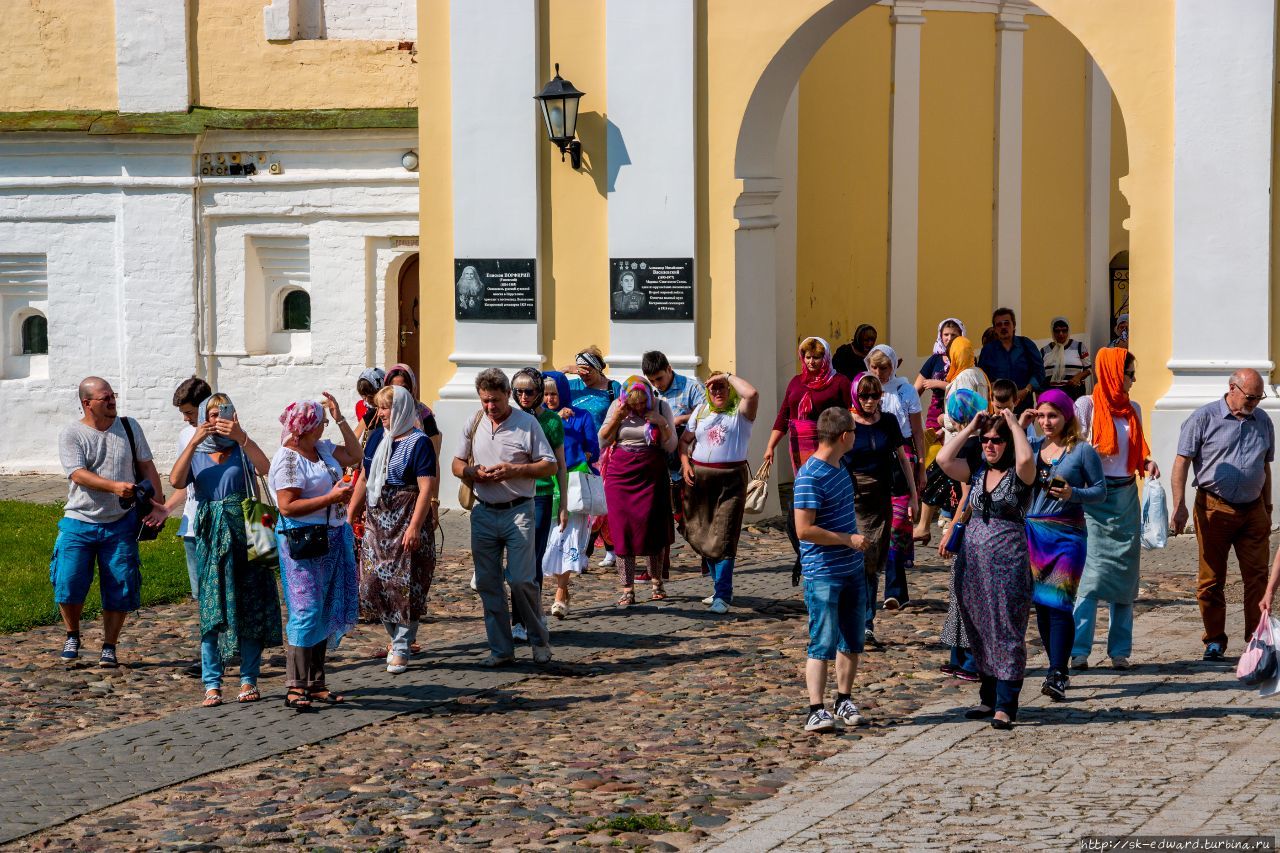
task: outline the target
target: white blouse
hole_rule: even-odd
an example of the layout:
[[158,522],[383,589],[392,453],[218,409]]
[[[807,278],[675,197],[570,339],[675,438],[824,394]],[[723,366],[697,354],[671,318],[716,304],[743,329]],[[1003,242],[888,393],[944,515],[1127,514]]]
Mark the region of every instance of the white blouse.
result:
[[[274,454],[268,477],[268,485],[275,492],[284,489],[299,489],[301,498],[307,499],[326,496],[343,474],[342,468],[333,455],[335,446],[331,440],[320,440],[315,447],[320,461],[313,462],[292,448],[282,447]],[[345,513],[331,506],[303,516],[290,517],[288,521],[298,524],[328,524],[333,527],[342,527],[346,522]]]
[[730,414],[701,412],[690,422],[690,428],[694,429],[695,441],[691,454],[692,460],[700,463],[720,464],[746,461],[753,423],[737,412]]
[[[1134,473],[1128,469],[1128,449],[1129,433],[1128,422],[1126,418],[1112,417],[1116,428],[1119,452],[1112,455],[1099,454],[1102,464],[1104,476],[1118,478],[1128,477]],[[1083,438],[1093,443],[1091,429],[1094,410],[1094,404],[1091,396],[1083,396],[1074,404]],[[1139,406],[1135,401],[1133,405],[1139,424],[1142,424],[1142,414]]]

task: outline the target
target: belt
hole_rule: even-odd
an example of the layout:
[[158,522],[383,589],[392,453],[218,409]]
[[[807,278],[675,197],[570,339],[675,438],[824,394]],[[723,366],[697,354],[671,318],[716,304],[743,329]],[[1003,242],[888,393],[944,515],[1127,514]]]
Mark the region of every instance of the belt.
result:
[[511,509],[527,502],[532,501],[532,497],[522,497],[507,502],[497,503],[488,502],[477,498],[477,502],[482,506],[487,509],[495,511],[502,511]]
[[1208,489],[1201,488],[1199,491],[1209,496],[1222,503],[1226,504],[1236,511],[1244,511],[1250,509],[1254,506],[1262,499],[1261,495],[1251,501],[1243,502],[1234,502],[1225,499]]

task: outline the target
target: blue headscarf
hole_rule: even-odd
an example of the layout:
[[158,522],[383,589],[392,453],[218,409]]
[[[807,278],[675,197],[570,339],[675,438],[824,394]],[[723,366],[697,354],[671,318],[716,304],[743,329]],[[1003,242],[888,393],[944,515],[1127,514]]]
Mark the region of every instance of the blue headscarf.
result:
[[[234,440],[226,436],[214,434],[204,438],[196,447],[196,452],[210,453],[232,449],[238,445]],[[219,419],[231,420],[235,413],[235,407],[229,400],[217,406]],[[199,403],[196,421],[197,425],[205,423],[207,419],[207,411],[212,396]]]
[[[566,468],[571,470],[586,463],[593,471],[600,456],[598,434],[594,420],[588,411],[572,406],[573,394],[568,378],[562,371],[548,371],[543,374],[544,379],[550,379],[555,383],[559,398],[559,413],[563,421],[565,433],[564,451]],[[586,458],[590,453],[590,463]]]
[[550,379],[555,383],[557,390],[560,409],[572,408],[575,412],[582,411],[572,406],[573,394],[567,375],[559,371],[547,371],[542,374],[544,379]]

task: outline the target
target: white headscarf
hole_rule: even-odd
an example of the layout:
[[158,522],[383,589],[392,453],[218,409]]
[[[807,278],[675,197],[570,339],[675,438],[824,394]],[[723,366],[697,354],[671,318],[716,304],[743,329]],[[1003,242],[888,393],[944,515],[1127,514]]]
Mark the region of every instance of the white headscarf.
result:
[[382,439],[374,453],[367,478],[366,491],[368,504],[372,506],[377,505],[388,476],[389,466],[395,437],[408,432],[414,428],[416,416],[416,406],[412,394],[406,389],[400,386],[391,386],[394,392],[389,428],[385,430]]
[[967,336],[964,323],[957,318],[949,317],[938,324],[937,335],[932,350],[933,354],[947,356],[948,352],[948,348],[942,343],[942,334],[945,327],[949,325],[953,325],[959,328],[959,336]]

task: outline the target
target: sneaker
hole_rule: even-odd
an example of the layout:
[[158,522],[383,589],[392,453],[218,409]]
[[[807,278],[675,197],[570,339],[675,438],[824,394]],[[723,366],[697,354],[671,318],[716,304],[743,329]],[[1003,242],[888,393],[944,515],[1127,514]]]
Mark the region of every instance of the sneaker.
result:
[[894,597],[889,597],[884,600],[883,605],[883,610],[896,610],[900,609],[900,603],[898,599]]
[[723,614],[729,612],[729,605],[723,600],[715,597],[709,606],[710,611],[717,614]]
[[542,665],[548,664],[552,659],[552,653],[549,646],[533,646],[533,660],[535,664]]
[[804,728],[806,732],[819,732],[835,730],[836,726],[833,716],[824,707],[812,712],[809,716]]
[[882,645],[871,629],[866,629],[864,633],[864,640],[865,644],[874,648],[881,648]]
[[847,699],[839,703],[834,713],[834,717],[838,725],[852,727],[856,727],[866,725],[867,721],[859,712],[855,704],[851,700]]
[[617,562],[616,554],[611,551],[606,551],[605,555],[598,565],[601,567],[607,568],[616,566]]
[[650,583],[652,580],[651,575],[646,571],[642,572],[637,572],[634,578],[636,583]]
[[518,642],[528,642],[528,635],[527,630],[524,625],[520,624],[512,625],[512,635],[514,640]]
[[473,591],[478,591],[476,574],[473,570],[469,584],[469,588]]
[[1221,643],[1213,642],[1207,645],[1203,656],[1203,660],[1208,661],[1221,661],[1225,660],[1225,651]]
[[1055,701],[1064,701],[1066,698],[1066,679],[1059,675],[1053,674],[1042,683],[1041,693]]
[[73,660],[78,659],[81,643],[79,636],[68,636],[65,641],[60,657],[65,660]]
[[491,654],[481,662],[481,666],[488,668],[494,668],[508,666],[514,664],[514,658],[509,656],[499,656],[495,654]]
[[1077,670],[1085,670],[1089,669],[1088,657],[1084,655],[1072,657],[1070,661],[1070,668]]
[[1111,657],[1111,667],[1118,670],[1126,670],[1131,667],[1130,660],[1126,657]]
[[715,601],[715,596],[713,595],[704,598],[701,600],[701,604],[709,606]]
[[980,681],[981,677],[979,673],[960,668],[955,672],[954,677],[962,681],[975,683]]
[[103,668],[115,668],[119,666],[114,646],[104,646],[101,652],[99,662],[99,666]]
[[939,667],[939,671],[946,675],[953,676],[957,675],[957,673],[961,671],[961,668],[948,662],[943,664]]

